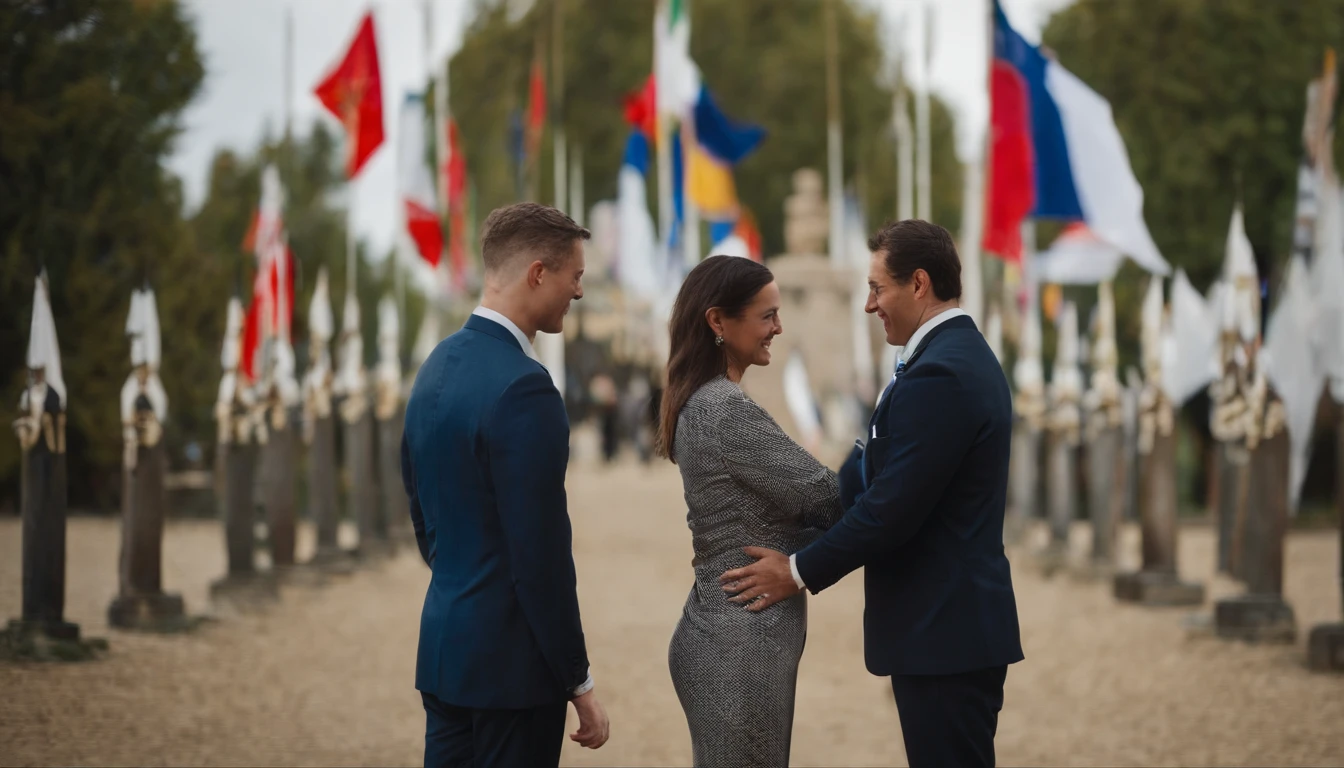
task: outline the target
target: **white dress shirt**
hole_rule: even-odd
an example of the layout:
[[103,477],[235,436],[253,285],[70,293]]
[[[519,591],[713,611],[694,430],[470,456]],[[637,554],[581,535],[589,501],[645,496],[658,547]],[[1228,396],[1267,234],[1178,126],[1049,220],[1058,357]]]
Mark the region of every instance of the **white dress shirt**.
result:
[[[500,325],[510,332],[518,342],[525,354],[532,359],[540,362],[532,343],[513,321],[498,311],[482,306],[478,306],[473,310],[472,314],[494,322]],[[590,671],[584,682],[570,691],[571,697],[576,698],[592,690],[595,684]]]
[[513,335],[526,355],[533,360],[540,361],[531,341],[518,327],[513,321],[498,311],[482,306],[478,306],[473,310],[472,314],[492,321],[502,326]]
[[[968,315],[965,311],[958,307],[946,309],[930,318],[917,328],[903,348],[898,358],[898,363],[908,363],[909,359],[918,349],[920,344],[930,331],[948,320]],[[805,589],[805,585],[799,573],[796,563],[796,554],[789,556],[789,561],[792,577],[799,589]],[[884,390],[878,401],[879,405],[888,390]],[[893,372],[893,380],[896,378]]]

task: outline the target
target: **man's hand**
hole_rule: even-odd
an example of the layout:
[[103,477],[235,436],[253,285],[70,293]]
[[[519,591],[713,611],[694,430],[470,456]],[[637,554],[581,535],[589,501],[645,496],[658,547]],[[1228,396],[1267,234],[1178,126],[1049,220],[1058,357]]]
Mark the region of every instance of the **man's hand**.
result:
[[595,695],[594,690],[590,690],[572,700],[579,718],[579,728],[577,732],[570,735],[571,739],[586,748],[598,749],[609,739],[609,721],[604,709]]
[[788,556],[771,549],[756,547],[745,547],[744,552],[757,561],[751,565],[726,572],[719,578],[724,591],[733,596],[728,599],[733,603],[746,604],[747,611],[758,612],[775,603],[799,593],[799,589],[793,578]]

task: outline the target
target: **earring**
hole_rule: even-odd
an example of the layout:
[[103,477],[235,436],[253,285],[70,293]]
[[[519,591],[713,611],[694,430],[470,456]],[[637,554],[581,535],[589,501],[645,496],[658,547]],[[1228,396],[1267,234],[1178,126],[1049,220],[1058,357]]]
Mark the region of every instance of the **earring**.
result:
[[724,342],[724,337],[721,335],[717,335],[715,338],[715,345],[721,347]]

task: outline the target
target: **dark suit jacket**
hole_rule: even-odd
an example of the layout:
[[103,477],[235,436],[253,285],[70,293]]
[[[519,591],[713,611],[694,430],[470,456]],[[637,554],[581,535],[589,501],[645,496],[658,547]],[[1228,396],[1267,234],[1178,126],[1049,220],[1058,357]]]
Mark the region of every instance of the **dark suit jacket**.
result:
[[[932,329],[909,359],[901,377],[880,404],[875,419],[877,438],[870,438],[863,456],[869,486],[860,493],[844,487],[841,498],[857,497],[838,524],[796,555],[798,573],[811,592],[821,592],[858,567],[865,567],[865,659],[869,671],[877,675],[953,675],[1023,660],[1013,588],[1002,542],[1012,421],[1011,395],[1000,365],[970,317],[957,317]],[[855,472],[842,472],[842,482],[850,486]]]
[[402,449],[402,470],[417,542],[432,574],[422,613],[415,687],[451,705],[474,708],[525,709],[568,700],[569,691],[586,681],[588,663],[579,612],[564,483],[569,449],[569,427],[562,399],[542,365],[526,356],[511,332],[493,321],[472,315],[461,330],[439,344],[418,373],[407,407]]

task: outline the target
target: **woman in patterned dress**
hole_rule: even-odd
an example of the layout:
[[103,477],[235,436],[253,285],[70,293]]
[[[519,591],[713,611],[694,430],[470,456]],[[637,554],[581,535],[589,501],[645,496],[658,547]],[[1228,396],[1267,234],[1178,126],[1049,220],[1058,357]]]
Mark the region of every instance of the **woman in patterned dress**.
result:
[[715,256],[699,264],[686,278],[674,305],[670,327],[671,346],[660,423],[659,452],[680,466],[692,535],[695,581],[670,644],[669,661],[673,682],[689,723],[695,766],[783,766],[788,764],[797,672],[806,634],[806,594],[799,594],[756,614],[729,601],[718,581],[723,572],[752,563],[745,546],[762,546],[795,553],[842,516],[837,477],[794,441],[739,386],[749,366],[770,364],[772,340],[783,331],[779,316],[780,292],[768,268],[742,257]]

